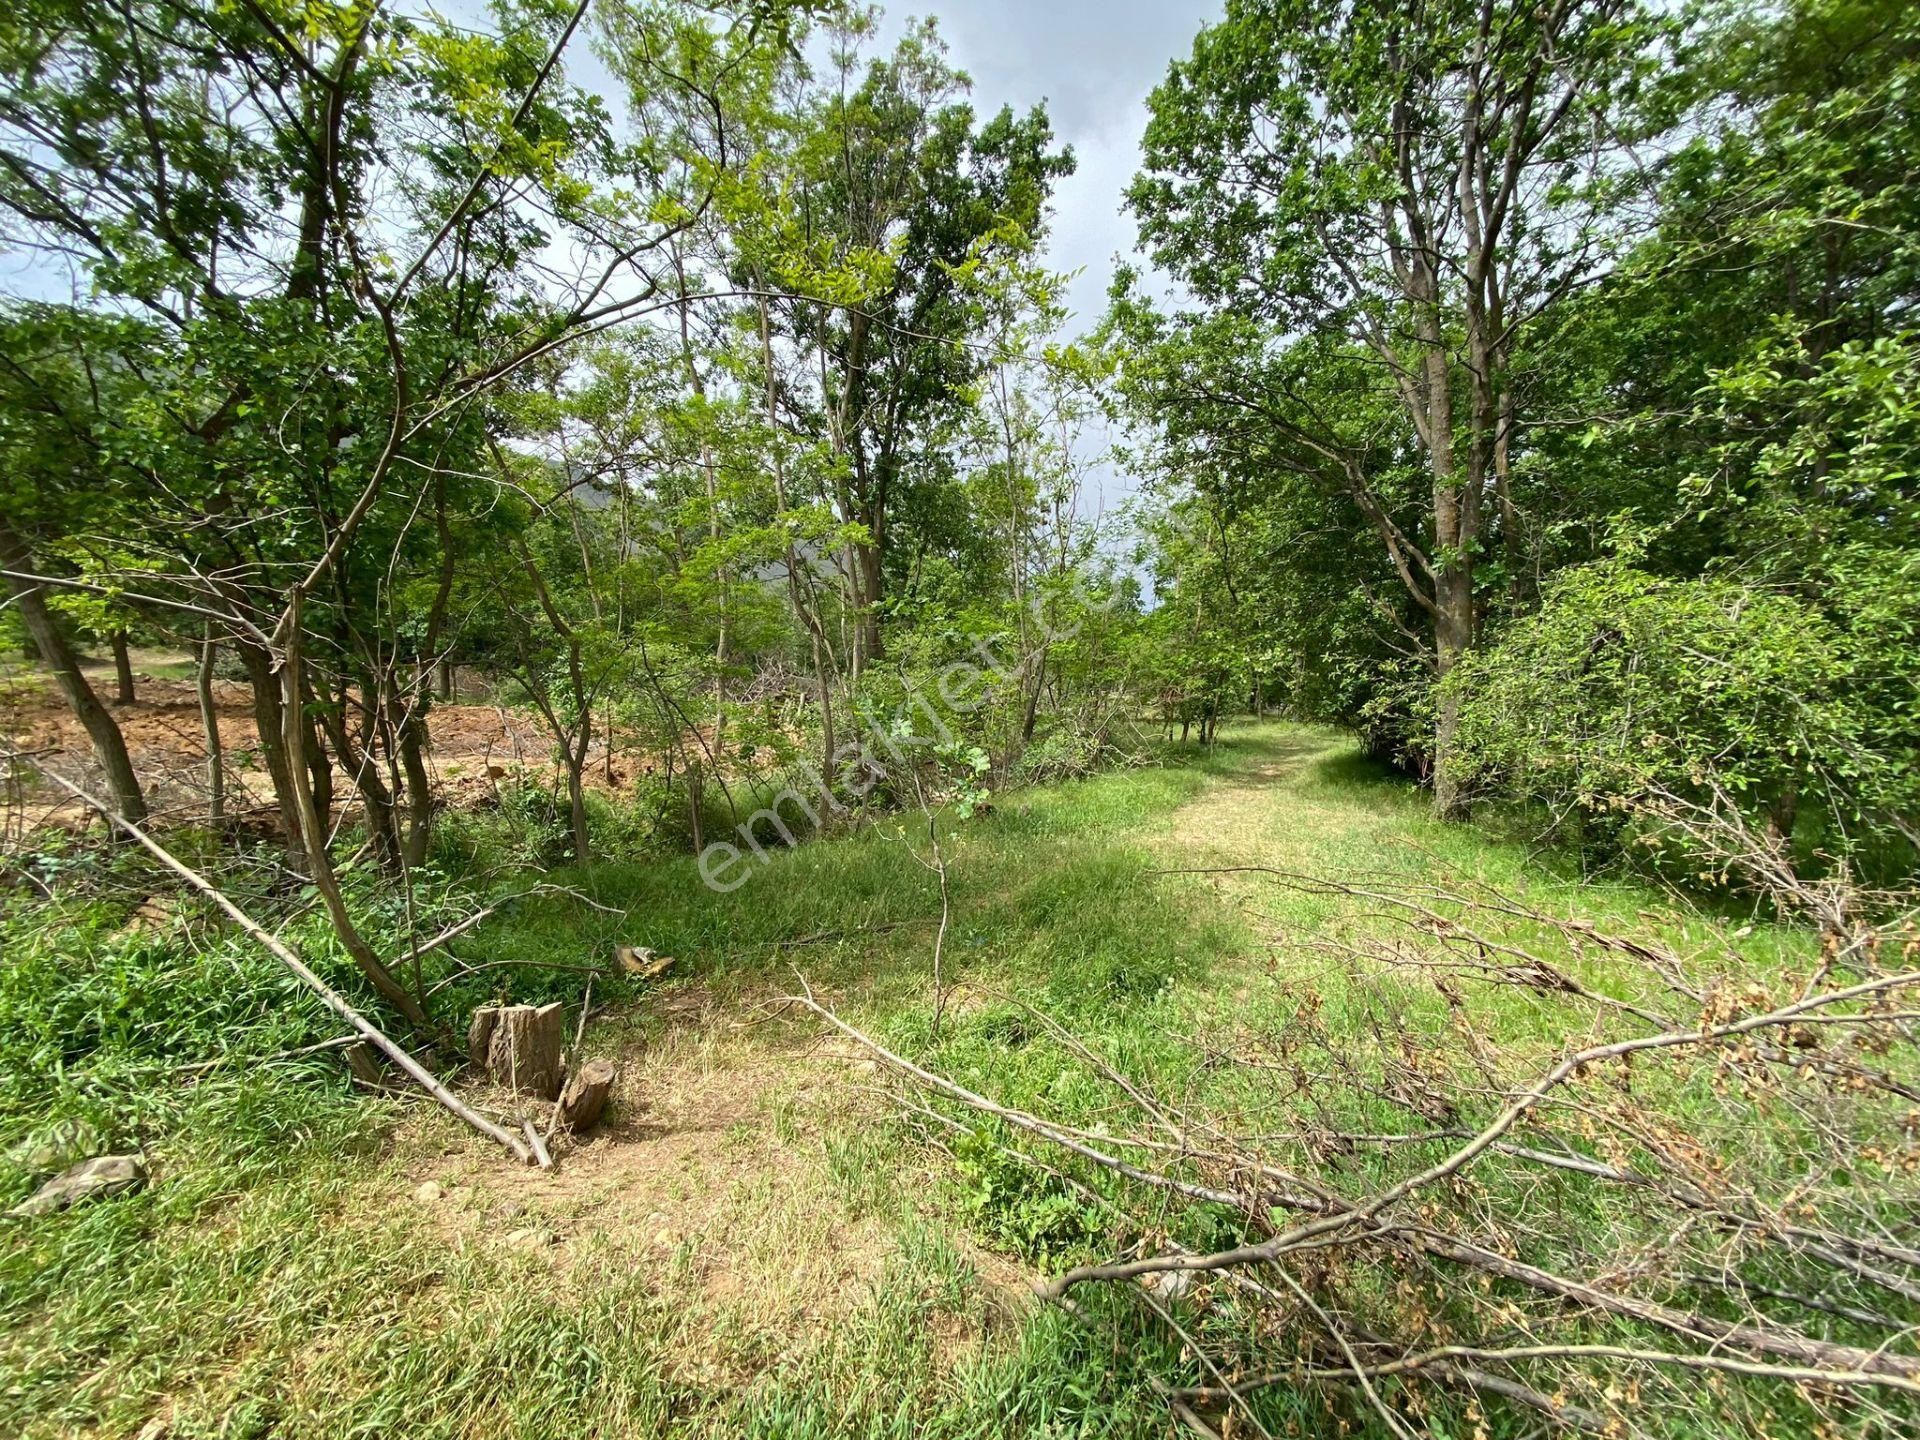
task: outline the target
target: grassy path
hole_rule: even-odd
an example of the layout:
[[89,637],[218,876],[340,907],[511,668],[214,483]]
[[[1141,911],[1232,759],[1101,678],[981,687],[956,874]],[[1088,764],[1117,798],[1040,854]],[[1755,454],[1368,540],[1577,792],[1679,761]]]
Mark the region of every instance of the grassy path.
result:
[[[978,1090],[1097,1125],[1112,1097],[1035,1032],[1027,1004],[1045,1011],[1127,1068],[1231,1115],[1259,1116],[1269,1097],[1224,1086],[1193,1054],[1195,1040],[1231,1047],[1313,1005],[1335,1032],[1360,1037],[1395,989],[1317,953],[1300,937],[1366,922],[1334,900],[1297,894],[1263,876],[1168,877],[1166,868],[1251,865],[1326,875],[1467,876],[1542,896],[1572,896],[1573,880],[1471,830],[1433,823],[1419,794],[1372,768],[1342,736],[1272,723],[1234,729],[1214,754],[1015,795],[949,835],[955,909],[946,949],[953,1001],[938,1039],[931,1032],[929,941],[938,893],[897,825],[780,855],[732,896],[704,889],[687,861],[609,864],[574,879],[619,914],[561,899],[520,906],[480,929],[462,953],[494,962],[577,962],[623,940],[682,957],[677,976],[594,1019],[584,1049],[623,1066],[612,1123],[550,1173],[514,1170],[434,1108],[375,1105],[259,1076],[210,1093],[206,1124],[159,1147],[160,1184],[136,1199],[63,1216],[0,1244],[0,1433],[28,1436],[593,1436],[1163,1436],[1167,1414],[1134,1367],[1115,1368],[1111,1336],[1027,1301],[1030,1279],[1113,1243],[1102,1211],[962,1136],[901,1121],[870,1061],[777,1004],[799,973],[858,1023]],[[1550,1050],[1562,1041],[1548,1012],[1526,1001],[1501,1020],[1513,1043]],[[1588,913],[1629,917],[1653,897],[1625,885],[1577,890]],[[1408,1013],[1443,1036],[1447,1007],[1423,991]]]

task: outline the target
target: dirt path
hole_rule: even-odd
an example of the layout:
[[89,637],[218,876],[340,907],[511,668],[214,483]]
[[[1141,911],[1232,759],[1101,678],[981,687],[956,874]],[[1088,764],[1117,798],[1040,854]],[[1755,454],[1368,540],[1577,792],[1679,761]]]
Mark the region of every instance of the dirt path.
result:
[[[588,1028],[585,1054],[614,1059],[621,1070],[608,1121],[550,1171],[503,1165],[438,1110],[418,1109],[400,1129],[376,1204],[399,1204],[454,1254],[478,1250],[530,1259],[524,1282],[575,1291],[597,1273],[647,1273],[683,1312],[682,1380],[704,1386],[736,1387],[780,1360],[801,1360],[872,1301],[902,1255],[902,1235],[937,1187],[932,1154],[903,1156],[883,1135],[892,1107],[874,1090],[876,1066],[853,1048],[767,1023],[761,1006],[735,995],[723,1001],[693,980]],[[1031,1278],[1018,1265],[955,1233],[969,1276],[967,1303],[947,1317],[942,1352],[956,1365],[1029,1303]]]
[[1145,837],[1169,865],[1259,865],[1295,871],[1316,870],[1332,857],[1349,855],[1364,868],[1379,868],[1381,853],[1392,848],[1391,832],[1404,826],[1405,814],[1396,790],[1373,776],[1355,754],[1352,740],[1332,732],[1289,727],[1251,727],[1230,731],[1214,762],[1215,771],[1199,794],[1173,812],[1163,827]]

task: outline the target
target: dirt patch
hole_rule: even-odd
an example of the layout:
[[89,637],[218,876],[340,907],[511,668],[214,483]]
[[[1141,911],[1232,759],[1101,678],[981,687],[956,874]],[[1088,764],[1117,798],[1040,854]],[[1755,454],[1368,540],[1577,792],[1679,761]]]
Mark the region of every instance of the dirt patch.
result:
[[[438,802],[459,807],[492,801],[496,784],[517,771],[543,778],[551,768],[552,742],[532,717],[492,703],[436,702],[428,713],[429,761]],[[196,690],[193,681],[142,674],[132,704],[111,706],[153,808],[189,815],[205,808],[207,747]],[[86,733],[43,671],[21,668],[0,676],[0,732],[9,744],[78,783],[97,785],[99,780]],[[261,761],[250,687],[243,681],[221,680],[213,685],[216,719],[225,760],[230,814],[267,813],[272,803],[271,781]],[[84,817],[80,806],[39,785],[15,799],[29,812],[26,825],[76,822]],[[608,790],[630,786],[646,766],[616,755],[610,774],[603,748],[596,747],[588,782]],[[351,778],[336,769],[336,797],[350,805],[353,789]],[[95,675],[96,687],[106,699],[112,688]]]
[[[724,1332],[752,1340],[729,1348],[760,1363],[805,1353],[868,1303],[901,1250],[902,1221],[934,1194],[933,1157],[904,1153],[897,1144],[868,1143],[891,1113],[859,1057],[741,1021],[743,1006],[709,1007],[697,986],[662,997],[680,1016],[664,1037],[648,1044],[618,1018],[589,1030],[584,1053],[615,1060],[621,1070],[605,1123],[580,1145],[561,1144],[551,1171],[504,1164],[438,1112],[421,1111],[407,1121],[398,1138],[397,1196],[443,1244],[535,1256],[561,1289],[579,1266],[610,1264],[622,1273],[644,1273],[681,1303],[710,1312]],[[976,1351],[990,1328],[1027,1305],[1030,1278],[1014,1263],[960,1241],[984,1301],[973,1318],[942,1317],[937,1350],[954,1361]]]

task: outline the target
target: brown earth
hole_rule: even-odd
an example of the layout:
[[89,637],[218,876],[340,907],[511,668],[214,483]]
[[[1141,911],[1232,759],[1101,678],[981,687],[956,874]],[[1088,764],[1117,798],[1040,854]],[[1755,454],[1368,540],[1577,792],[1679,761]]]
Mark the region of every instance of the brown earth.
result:
[[[194,682],[151,671],[185,671],[186,656],[136,651],[136,701],[129,705],[110,705],[156,814],[183,819],[205,810],[207,745]],[[456,702],[436,702],[429,711],[430,765],[439,801],[456,807],[488,802],[498,781],[517,772],[544,777],[552,768],[553,743],[534,716],[467,694]],[[45,672],[34,666],[0,671],[0,739],[71,780],[97,789],[100,779],[85,732]],[[250,687],[243,681],[221,680],[214,683],[216,717],[225,758],[229,814],[271,814],[272,784],[259,758]],[[76,824],[84,820],[84,809],[40,781],[0,774],[7,811],[5,833],[13,837],[43,824]],[[611,789],[628,786],[648,767],[616,754],[609,771],[602,748],[590,755],[590,784]],[[104,701],[114,693],[111,665],[91,664],[84,668]],[[336,770],[336,800],[351,803],[351,781]]]
[[[902,1162],[898,1151],[862,1144],[860,1136],[885,1122],[893,1107],[875,1088],[874,1064],[845,1046],[822,1043],[779,1022],[768,1005],[720,1003],[696,980],[652,992],[652,1026],[634,1011],[615,1012],[587,1027],[582,1055],[615,1060],[620,1072],[605,1123],[579,1142],[557,1139],[552,1170],[506,1164],[443,1111],[423,1105],[413,1110],[394,1138],[387,1204],[399,1203],[448,1250],[517,1253],[533,1263],[526,1283],[565,1291],[604,1269],[653,1274],[687,1306],[734,1340],[696,1347],[690,1358],[706,1384],[736,1384],[774,1352],[801,1356],[869,1301],[900,1254],[903,1210],[916,1210],[938,1189],[930,1155]],[[1033,1276],[1016,1263],[962,1239],[974,1299],[944,1348],[956,1362],[1031,1304]],[[507,1120],[522,1114],[542,1124],[550,1107],[483,1089],[467,1096]]]

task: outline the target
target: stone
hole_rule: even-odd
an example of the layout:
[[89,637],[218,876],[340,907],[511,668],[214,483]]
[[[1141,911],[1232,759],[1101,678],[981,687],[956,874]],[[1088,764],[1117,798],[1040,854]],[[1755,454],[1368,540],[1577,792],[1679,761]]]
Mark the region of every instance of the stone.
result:
[[36,1133],[7,1151],[5,1159],[9,1165],[36,1180],[55,1174],[106,1148],[108,1138],[88,1121],[64,1118]]
[[80,1162],[44,1184],[35,1194],[7,1213],[20,1218],[48,1214],[91,1199],[106,1198],[130,1192],[140,1187],[148,1176],[143,1156],[134,1155],[104,1156]]
[[424,1203],[435,1203],[442,1199],[444,1192],[443,1188],[439,1182],[430,1180],[418,1186],[413,1193],[415,1200]]

